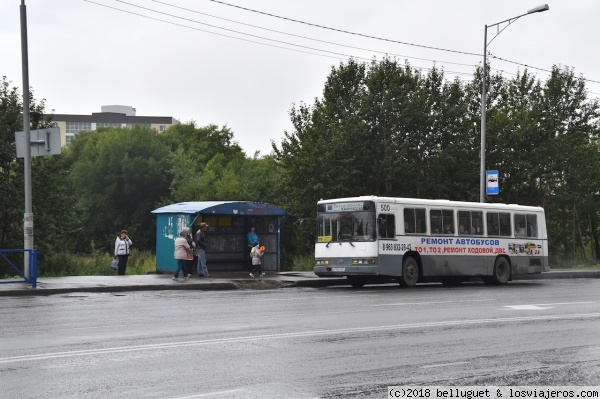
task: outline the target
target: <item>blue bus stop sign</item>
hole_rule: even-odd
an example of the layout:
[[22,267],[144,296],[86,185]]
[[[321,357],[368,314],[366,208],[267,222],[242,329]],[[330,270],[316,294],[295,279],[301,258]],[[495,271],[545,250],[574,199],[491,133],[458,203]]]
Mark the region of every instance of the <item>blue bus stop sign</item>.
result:
[[488,171],[486,171],[486,183],[487,181],[486,189],[486,193],[489,195],[498,195],[499,193],[499,176],[498,171],[492,170]]

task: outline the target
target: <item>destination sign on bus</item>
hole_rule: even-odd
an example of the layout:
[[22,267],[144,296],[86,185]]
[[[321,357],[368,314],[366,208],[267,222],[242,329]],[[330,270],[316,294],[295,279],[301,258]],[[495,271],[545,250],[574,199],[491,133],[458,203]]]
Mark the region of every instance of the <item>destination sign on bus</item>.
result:
[[354,202],[350,203],[340,203],[326,204],[326,212],[343,212],[356,211],[363,210],[363,202]]

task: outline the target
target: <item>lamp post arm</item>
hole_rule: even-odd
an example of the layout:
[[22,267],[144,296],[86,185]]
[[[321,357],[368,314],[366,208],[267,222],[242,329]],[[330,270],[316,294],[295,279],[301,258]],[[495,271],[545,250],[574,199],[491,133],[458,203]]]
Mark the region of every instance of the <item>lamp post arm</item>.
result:
[[[486,36],[487,34],[487,29],[491,27],[496,26],[498,27],[496,34],[491,38],[489,42],[487,42],[486,46],[491,44],[494,39],[514,22],[521,17],[528,14],[524,14],[504,21],[502,21],[492,25],[486,25]],[[507,23],[505,26],[500,29],[500,24]]]
[[496,35],[488,42],[486,42],[486,46],[490,44],[496,37],[512,23],[518,19],[524,16],[535,13],[540,12],[548,11],[550,7],[546,4],[533,8],[526,13],[489,25],[486,25],[486,35],[487,33],[487,28],[498,26],[504,23],[507,23],[507,25],[497,31]]

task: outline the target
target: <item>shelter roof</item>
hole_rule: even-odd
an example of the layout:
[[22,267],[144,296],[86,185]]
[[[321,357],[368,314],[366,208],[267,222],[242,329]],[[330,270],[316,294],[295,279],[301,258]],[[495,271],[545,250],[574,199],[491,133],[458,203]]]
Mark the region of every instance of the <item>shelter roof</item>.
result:
[[290,215],[288,212],[278,207],[268,204],[256,202],[240,201],[192,201],[173,204],[169,205],[153,210],[152,213],[156,214],[171,213],[181,214],[182,213],[193,214],[200,213],[204,214],[227,215],[284,216]]

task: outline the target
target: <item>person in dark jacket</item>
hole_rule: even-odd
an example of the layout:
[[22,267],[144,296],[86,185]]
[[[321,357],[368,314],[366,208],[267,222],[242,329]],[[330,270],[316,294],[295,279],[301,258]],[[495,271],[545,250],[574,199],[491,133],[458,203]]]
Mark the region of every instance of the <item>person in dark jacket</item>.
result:
[[196,234],[195,240],[198,253],[198,263],[197,265],[198,277],[211,277],[208,273],[206,262],[206,254],[205,252],[207,247],[206,242],[206,233],[208,228],[208,224],[203,221],[200,225],[200,230]]
[[186,261],[184,266],[183,273],[186,277],[190,277],[190,273],[191,273],[194,267],[194,252],[196,248],[196,244],[190,232],[189,227],[183,227],[183,232],[185,233],[185,237],[189,247],[189,250]]

